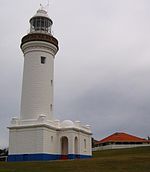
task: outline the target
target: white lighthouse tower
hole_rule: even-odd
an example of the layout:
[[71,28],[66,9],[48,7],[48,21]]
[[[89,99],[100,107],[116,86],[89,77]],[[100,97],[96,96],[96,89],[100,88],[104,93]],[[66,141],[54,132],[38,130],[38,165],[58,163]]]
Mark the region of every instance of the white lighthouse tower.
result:
[[51,31],[51,27],[53,23],[51,19],[48,16],[47,12],[41,9],[37,11],[37,14],[30,19],[30,33],[22,38],[21,48],[24,54],[24,61],[23,84],[22,88],[21,109],[21,120],[32,119],[37,119],[40,114],[46,115],[47,120],[53,120],[53,77],[54,61],[55,55],[58,50],[58,43],[57,39],[52,36]]
[[84,126],[78,121],[74,122],[67,120],[61,122],[55,119],[53,115],[53,91],[54,69],[54,59],[56,54],[58,50],[58,42],[56,38],[52,36],[51,32],[52,20],[48,16],[47,12],[42,8],[37,11],[37,13],[30,20],[30,32],[22,38],[21,44],[21,48],[24,55],[24,64],[23,79],[22,88],[21,107],[20,118],[14,117],[11,122],[9,129],[9,152],[8,161],[20,161],[43,160],[68,159],[80,158],[84,158],[91,157],[91,131],[89,125]]

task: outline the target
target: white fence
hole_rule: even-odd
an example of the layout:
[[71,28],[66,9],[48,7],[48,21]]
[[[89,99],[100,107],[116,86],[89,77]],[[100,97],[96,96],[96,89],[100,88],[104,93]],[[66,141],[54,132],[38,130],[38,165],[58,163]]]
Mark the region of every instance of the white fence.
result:
[[92,151],[104,150],[113,149],[121,149],[128,148],[141,147],[150,146],[150,144],[139,144],[141,145],[135,144],[127,144],[129,145],[125,144],[116,145],[114,144],[110,144],[112,145],[101,146],[93,148],[92,147]]

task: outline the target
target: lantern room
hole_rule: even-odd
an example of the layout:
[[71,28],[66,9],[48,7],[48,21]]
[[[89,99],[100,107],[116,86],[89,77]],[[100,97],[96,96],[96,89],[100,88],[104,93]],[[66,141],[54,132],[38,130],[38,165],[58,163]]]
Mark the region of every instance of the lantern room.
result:
[[36,33],[34,32],[49,34],[51,35],[51,27],[53,23],[52,21],[48,16],[47,12],[45,10],[41,9],[39,9],[36,14],[36,15],[31,18],[30,21],[30,33]]

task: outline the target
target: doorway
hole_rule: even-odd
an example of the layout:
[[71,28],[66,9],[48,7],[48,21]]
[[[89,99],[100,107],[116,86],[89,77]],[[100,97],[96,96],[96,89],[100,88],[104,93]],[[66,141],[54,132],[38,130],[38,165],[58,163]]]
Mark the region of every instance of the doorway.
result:
[[64,135],[61,139],[61,159],[68,159],[68,138],[65,136]]

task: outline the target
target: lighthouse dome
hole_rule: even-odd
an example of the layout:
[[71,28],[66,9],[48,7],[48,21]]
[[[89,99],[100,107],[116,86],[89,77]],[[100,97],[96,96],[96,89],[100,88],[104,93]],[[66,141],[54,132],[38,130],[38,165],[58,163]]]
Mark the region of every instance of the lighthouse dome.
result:
[[44,17],[49,18],[47,11],[46,11],[43,9],[39,9],[38,11],[37,9],[37,13],[32,17]]
[[65,120],[61,123],[61,127],[64,128],[70,128],[74,127],[74,123],[70,120]]

